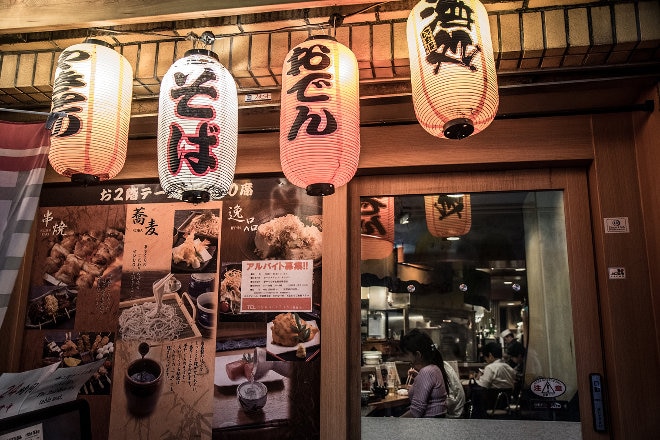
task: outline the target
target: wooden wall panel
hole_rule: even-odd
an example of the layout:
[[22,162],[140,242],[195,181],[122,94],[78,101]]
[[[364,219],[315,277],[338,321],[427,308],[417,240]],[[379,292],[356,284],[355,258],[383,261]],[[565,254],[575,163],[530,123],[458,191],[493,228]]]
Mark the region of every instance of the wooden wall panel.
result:
[[655,328],[657,348],[660,358],[660,171],[660,139],[658,135],[660,131],[660,102],[659,95],[660,89],[660,85],[650,91],[646,99],[652,99],[655,104],[655,111],[650,114],[636,114],[633,118],[637,158],[637,167],[639,175],[639,185],[641,194],[642,212],[645,229],[645,237],[650,279],[650,290],[652,297],[655,320]]
[[[495,121],[487,130],[473,137],[457,141],[436,138],[428,134],[417,124],[361,127],[361,151],[358,174],[389,174],[393,168],[411,172],[452,171],[458,169],[501,169],[545,166],[551,162],[554,166],[577,165],[587,165],[593,157],[589,116],[562,117]],[[282,172],[279,157],[279,132],[274,132],[239,134],[236,176]],[[156,139],[129,140],[126,163],[116,179],[158,178]],[[45,182],[65,182],[69,180],[58,175],[49,167],[45,178]]]
[[[607,114],[593,117],[595,159],[589,175],[594,235],[606,371],[605,381],[608,386],[613,437],[625,439],[653,438],[660,430],[660,421],[651,402],[656,401],[660,391],[660,375],[645,373],[660,370],[649,278],[649,269],[645,242],[640,190],[638,183],[632,120],[630,115]],[[612,217],[629,217],[630,233],[605,234],[603,219]],[[608,267],[625,267],[626,279],[608,279]]]

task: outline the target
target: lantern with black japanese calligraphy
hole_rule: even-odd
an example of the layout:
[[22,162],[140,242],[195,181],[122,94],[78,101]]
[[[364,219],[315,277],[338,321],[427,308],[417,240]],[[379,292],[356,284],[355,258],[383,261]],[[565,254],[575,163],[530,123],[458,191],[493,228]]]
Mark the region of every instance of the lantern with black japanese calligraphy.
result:
[[394,247],[394,197],[362,197],[360,204],[361,226],[361,260],[388,258],[392,254]]
[[442,238],[457,237],[467,234],[471,228],[471,203],[469,194],[440,194],[434,195],[424,196],[426,221],[428,230],[433,236]]
[[283,70],[280,121],[280,160],[285,177],[293,184],[306,189],[308,195],[321,196],[333,194],[336,188],[344,185],[352,179],[358,167],[360,147],[359,84],[357,60],[350,50],[332,37],[323,35],[311,37],[291,50],[285,58]]
[[203,49],[191,49],[172,65],[162,80],[159,102],[158,127],[158,168],[161,187],[171,197],[193,203],[198,203],[221,198],[227,194],[233,181],[236,161],[238,132],[238,102],[236,86],[233,78],[229,72],[219,61],[216,53]]
[[51,113],[65,113],[66,117],[58,119],[52,127],[49,161],[55,171],[77,182],[88,184],[115,177],[122,169],[125,161],[132,102],[133,71],[129,62],[109,44],[101,40],[89,39],[82,43],[65,48],[58,59],[53,86]]
[[410,12],[407,22],[407,33],[414,109],[420,125],[429,133],[440,138],[461,139],[484,130],[494,120],[499,104],[497,79],[488,16],[484,6],[477,0],[439,1],[421,0]]

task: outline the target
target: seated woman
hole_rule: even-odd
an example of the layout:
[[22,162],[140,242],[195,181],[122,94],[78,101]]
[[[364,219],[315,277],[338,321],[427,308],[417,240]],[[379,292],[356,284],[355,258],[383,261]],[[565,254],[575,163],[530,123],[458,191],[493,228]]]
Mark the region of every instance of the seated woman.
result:
[[404,355],[402,359],[410,362],[412,367],[409,373],[414,374],[414,381],[409,391],[410,409],[401,417],[446,417],[447,411],[447,402],[448,378],[442,356],[429,336],[417,329],[413,329],[401,338],[400,345]]

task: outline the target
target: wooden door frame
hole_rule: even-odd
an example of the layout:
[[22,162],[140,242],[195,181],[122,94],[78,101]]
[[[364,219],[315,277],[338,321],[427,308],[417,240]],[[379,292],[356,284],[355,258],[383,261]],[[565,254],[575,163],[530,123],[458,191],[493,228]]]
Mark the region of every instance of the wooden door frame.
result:
[[527,170],[495,171],[383,176],[368,176],[355,178],[349,185],[348,205],[349,231],[348,273],[349,279],[347,352],[349,369],[346,388],[348,408],[347,422],[348,428],[348,438],[356,439],[361,437],[360,408],[360,395],[354,391],[360,389],[360,208],[360,196],[392,196],[410,194],[499,191],[546,190],[562,190],[564,194],[564,205],[575,346],[582,435],[584,440],[609,438],[608,433],[598,433],[593,429],[589,379],[589,373],[598,373],[604,376],[604,364],[600,326],[591,220],[589,214],[589,200],[587,170],[580,168],[547,168]]

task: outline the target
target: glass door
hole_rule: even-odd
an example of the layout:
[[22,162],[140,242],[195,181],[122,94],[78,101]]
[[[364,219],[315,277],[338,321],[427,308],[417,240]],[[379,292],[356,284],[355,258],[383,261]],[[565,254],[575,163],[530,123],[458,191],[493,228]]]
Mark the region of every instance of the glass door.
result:
[[[419,398],[422,380],[415,389],[415,371],[411,373],[411,340],[428,341],[440,356],[426,363],[442,364],[443,375],[447,380],[448,396],[440,411],[448,418],[458,418],[469,424],[471,419],[535,421],[575,422],[571,428],[586,439],[593,428],[588,374],[602,371],[593,267],[585,176],[578,170],[527,171],[359,179],[351,192],[352,213],[359,203],[359,238],[351,241],[360,248],[359,260],[354,256],[354,287],[360,298],[352,301],[353,316],[359,316],[359,359],[354,360],[356,374],[354,399],[359,398],[359,412],[363,427],[362,438],[369,438],[369,429],[383,417],[421,417],[435,411],[434,404]],[[353,233],[357,226],[357,218],[352,218]]]

